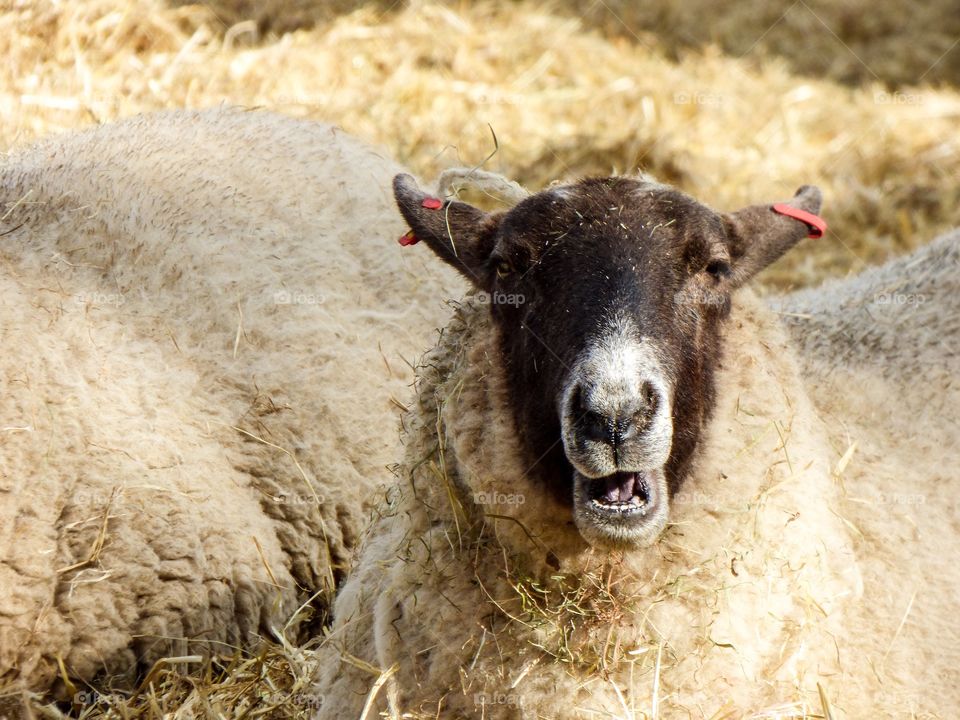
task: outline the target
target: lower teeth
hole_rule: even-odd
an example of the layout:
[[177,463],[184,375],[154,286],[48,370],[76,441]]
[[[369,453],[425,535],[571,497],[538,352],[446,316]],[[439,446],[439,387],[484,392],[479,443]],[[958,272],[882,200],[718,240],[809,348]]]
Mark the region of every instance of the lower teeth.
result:
[[613,501],[613,502],[595,498],[592,501],[601,506],[619,509],[636,508],[642,507],[645,503],[638,497],[634,496],[631,500],[625,501]]

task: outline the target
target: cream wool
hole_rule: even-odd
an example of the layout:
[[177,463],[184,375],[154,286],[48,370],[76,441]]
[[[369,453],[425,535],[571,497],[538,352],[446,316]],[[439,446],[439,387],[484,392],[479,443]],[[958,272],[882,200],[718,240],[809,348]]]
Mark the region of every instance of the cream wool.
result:
[[84,680],[99,672],[127,673],[160,657],[253,643],[257,636],[279,631],[301,602],[318,592],[320,608],[348,564],[371,497],[390,478],[386,466],[398,458],[395,398],[405,397],[412,374],[408,365],[446,314],[442,299],[460,291],[457,279],[400,250],[394,239],[405,230],[389,190],[397,165],[333,127],[262,112],[222,109],[149,115],[46,141],[6,157],[0,166],[0,252],[3,256],[0,381],[0,677],[41,691],[54,680],[58,656],[74,679]]
[[842,606],[858,595],[861,581],[844,525],[836,514],[830,433],[807,398],[786,339],[773,314],[746,292],[739,294],[726,333],[726,352],[718,376],[718,402],[696,469],[673,503],[671,525],[656,547],[620,554],[590,550],[574,527],[569,512],[527,478],[517,448],[487,310],[470,300],[461,308],[421,367],[416,405],[405,418],[407,448],[398,486],[367,536],[356,567],[335,602],[335,625],[324,646],[318,690],[325,698],[321,718],[357,716],[375,679],[357,658],[383,671],[398,666],[377,699],[380,708],[418,716],[510,718],[639,717],[658,706],[662,717],[711,717],[730,701],[739,711],[759,711],[785,701],[816,707],[816,680],[840,674],[833,637],[843,624]]
[[830,683],[840,706],[854,706],[865,697],[872,698],[878,715],[901,717],[955,717],[960,711],[960,579],[955,566],[960,553],[960,469],[960,232],[954,231],[909,255],[854,277],[788,296],[781,302],[811,393],[827,423],[843,430],[837,450],[857,446],[843,475],[843,496],[838,508],[852,526],[858,565],[863,575],[865,591],[838,640],[841,659],[848,671],[845,682]]

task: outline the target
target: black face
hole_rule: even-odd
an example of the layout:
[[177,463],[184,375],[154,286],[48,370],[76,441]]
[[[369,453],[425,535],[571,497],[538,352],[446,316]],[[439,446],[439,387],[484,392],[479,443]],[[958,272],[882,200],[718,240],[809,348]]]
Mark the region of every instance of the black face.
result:
[[[721,218],[676,191],[622,179],[588,180],[572,190],[536,195],[523,203],[501,221],[490,263],[501,271],[493,274],[494,297],[524,298],[523,304],[492,304],[513,386],[518,424],[532,450],[547,457],[551,490],[573,501],[571,453],[589,468],[618,470],[631,440],[617,433],[617,419],[634,425],[620,428],[639,441],[656,430],[656,417],[670,414],[673,428],[699,428],[711,391],[710,374],[718,342],[719,319],[728,311],[729,299],[722,280],[729,271],[729,256],[723,243],[725,229]],[[634,342],[644,357],[635,358],[636,382],[618,383],[616,363],[617,357],[594,357],[593,376],[612,373],[603,389],[580,372],[591,348],[608,347],[619,340],[623,355]],[[696,432],[674,438],[665,471],[669,489],[676,490],[692,451]],[[591,390],[610,390],[610,384],[627,407],[606,408]],[[571,427],[570,448],[558,443],[565,418]],[[602,456],[615,450],[617,458],[605,463]],[[569,388],[572,393],[566,407],[562,397]]]
[[[684,480],[713,401],[713,374],[721,349],[721,322],[729,311],[731,291],[807,234],[806,226],[758,205],[730,215],[720,215],[670,187],[628,178],[593,179],[533,195],[505,214],[487,214],[457,201],[433,210],[408,176],[398,176],[395,185],[398,203],[416,236],[488,294],[521,443],[545,488],[569,504],[582,535],[596,545],[629,547],[651,543],[667,523],[669,499]],[[814,213],[819,207],[819,191],[804,187],[792,203]]]

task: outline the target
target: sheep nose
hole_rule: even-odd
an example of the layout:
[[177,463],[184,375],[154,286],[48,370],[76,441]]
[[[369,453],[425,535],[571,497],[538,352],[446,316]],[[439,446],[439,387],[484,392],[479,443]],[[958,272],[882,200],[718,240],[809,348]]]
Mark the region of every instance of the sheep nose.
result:
[[615,447],[633,439],[643,431],[656,411],[659,400],[654,386],[648,382],[643,382],[637,392],[611,399],[605,398],[606,402],[596,400],[597,393],[589,394],[581,387],[577,389],[573,411],[580,419],[579,423],[581,436],[584,440],[599,442]]

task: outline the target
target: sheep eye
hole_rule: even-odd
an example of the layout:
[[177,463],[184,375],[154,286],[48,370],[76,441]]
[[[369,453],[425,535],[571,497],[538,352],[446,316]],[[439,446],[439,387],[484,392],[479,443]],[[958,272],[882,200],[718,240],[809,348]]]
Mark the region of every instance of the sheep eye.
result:
[[707,273],[716,279],[720,279],[727,276],[730,272],[730,264],[723,260],[716,259],[711,261],[706,265],[705,270]]
[[514,268],[508,261],[504,260],[500,260],[496,266],[496,273],[498,278],[502,279],[514,272]]

